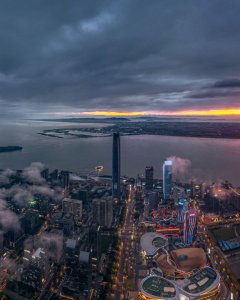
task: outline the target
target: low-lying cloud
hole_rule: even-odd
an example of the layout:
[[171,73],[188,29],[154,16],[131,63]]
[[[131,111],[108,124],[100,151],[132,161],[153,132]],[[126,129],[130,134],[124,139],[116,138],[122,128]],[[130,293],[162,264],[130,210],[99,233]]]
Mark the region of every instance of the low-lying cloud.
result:
[[41,171],[45,170],[44,169],[44,164],[43,164],[39,162],[32,162],[30,166],[24,169],[22,175],[23,179],[27,180],[28,182],[37,184],[41,184],[45,182],[45,180],[41,175]]
[[184,180],[188,179],[191,175],[191,161],[188,159],[183,158],[176,156],[171,156],[166,159],[172,161],[172,172],[175,179],[176,180]]

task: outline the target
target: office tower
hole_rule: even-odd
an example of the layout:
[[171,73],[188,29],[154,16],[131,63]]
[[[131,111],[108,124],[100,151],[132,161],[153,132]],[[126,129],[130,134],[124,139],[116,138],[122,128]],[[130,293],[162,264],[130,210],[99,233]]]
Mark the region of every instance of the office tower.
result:
[[61,171],[60,174],[61,186],[65,189],[69,187],[69,171]]
[[186,198],[181,197],[181,198],[178,199],[177,208],[178,214],[177,218],[177,222],[181,224],[182,223],[184,223],[184,216],[188,209],[188,203]]
[[153,187],[153,173],[154,171],[152,166],[146,166],[145,171],[145,186],[146,190],[151,190]]
[[63,214],[65,215],[61,218],[60,223],[60,228],[63,228],[63,232],[65,237],[72,237],[74,232],[75,228],[74,216],[71,214]]
[[120,196],[120,134],[118,133],[113,133],[113,138],[112,157],[112,196],[115,197],[119,198]]
[[184,243],[188,245],[191,245],[193,241],[193,238],[196,233],[197,227],[197,212],[195,209],[191,209],[187,211],[186,212],[184,216]]
[[171,195],[172,189],[172,161],[170,160],[166,160],[163,165],[163,190],[164,200],[169,200]]
[[157,192],[153,191],[149,191],[145,193],[146,198],[148,199],[149,205],[149,209],[150,211],[154,209],[157,209],[159,201],[158,200],[159,196]]
[[64,198],[62,202],[62,209],[63,213],[69,214],[73,215],[74,219],[77,223],[81,223],[80,222],[82,218],[82,202],[81,200],[77,200],[68,198]]
[[100,226],[109,228],[112,226],[113,216],[113,201],[111,197],[107,198],[99,199],[93,199],[92,206],[93,204],[93,220],[95,220]]
[[109,197],[109,198],[105,200],[106,213],[105,214],[105,224],[107,228],[108,226],[108,228],[112,226],[113,218],[113,201],[111,197]]

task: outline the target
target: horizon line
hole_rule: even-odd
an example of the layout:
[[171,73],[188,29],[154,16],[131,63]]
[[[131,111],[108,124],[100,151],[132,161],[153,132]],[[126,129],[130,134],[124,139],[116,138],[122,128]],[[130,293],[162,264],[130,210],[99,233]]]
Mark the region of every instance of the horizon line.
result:
[[198,110],[193,110],[171,111],[91,111],[69,112],[56,112],[52,114],[58,115],[79,116],[86,116],[91,117],[91,116],[114,117],[151,117],[162,117],[160,116],[169,117],[214,117],[225,116],[240,117],[240,108],[233,108],[229,109],[220,109]]

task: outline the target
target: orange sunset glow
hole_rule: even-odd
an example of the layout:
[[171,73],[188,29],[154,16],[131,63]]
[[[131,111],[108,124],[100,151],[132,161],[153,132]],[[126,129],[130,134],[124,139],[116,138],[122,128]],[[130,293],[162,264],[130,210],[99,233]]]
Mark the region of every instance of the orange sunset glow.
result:
[[109,111],[94,111],[92,112],[84,112],[80,114],[84,115],[99,116],[117,117],[127,116],[129,117],[142,116],[143,116],[147,113],[143,112],[125,112]]
[[76,112],[72,112],[66,113],[60,112],[55,114],[66,115],[91,116],[95,116],[116,117],[128,117],[149,116],[198,116],[202,117],[207,116],[240,116],[240,108],[231,108],[229,109],[224,109],[202,110],[194,110],[172,111],[137,111],[133,112],[113,111],[96,111]]

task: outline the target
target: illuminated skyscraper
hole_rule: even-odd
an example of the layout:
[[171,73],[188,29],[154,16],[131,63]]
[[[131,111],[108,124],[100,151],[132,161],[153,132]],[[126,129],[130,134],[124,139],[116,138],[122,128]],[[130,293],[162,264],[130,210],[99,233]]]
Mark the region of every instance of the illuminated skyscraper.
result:
[[170,160],[166,160],[163,165],[163,190],[164,200],[169,200],[171,195],[172,189],[172,161]]
[[120,134],[118,133],[113,133],[113,138],[112,157],[112,193],[113,197],[120,197]]
[[153,167],[151,166],[146,166],[145,171],[145,179],[146,181],[145,186],[146,190],[151,190],[153,187]]
[[177,208],[178,214],[177,219],[178,223],[184,223],[184,216],[188,209],[188,203],[186,198],[184,198],[182,197],[178,199],[178,204]]
[[194,235],[195,235],[197,228],[197,211],[194,209],[189,209],[184,215],[184,243],[190,245],[192,244]]

